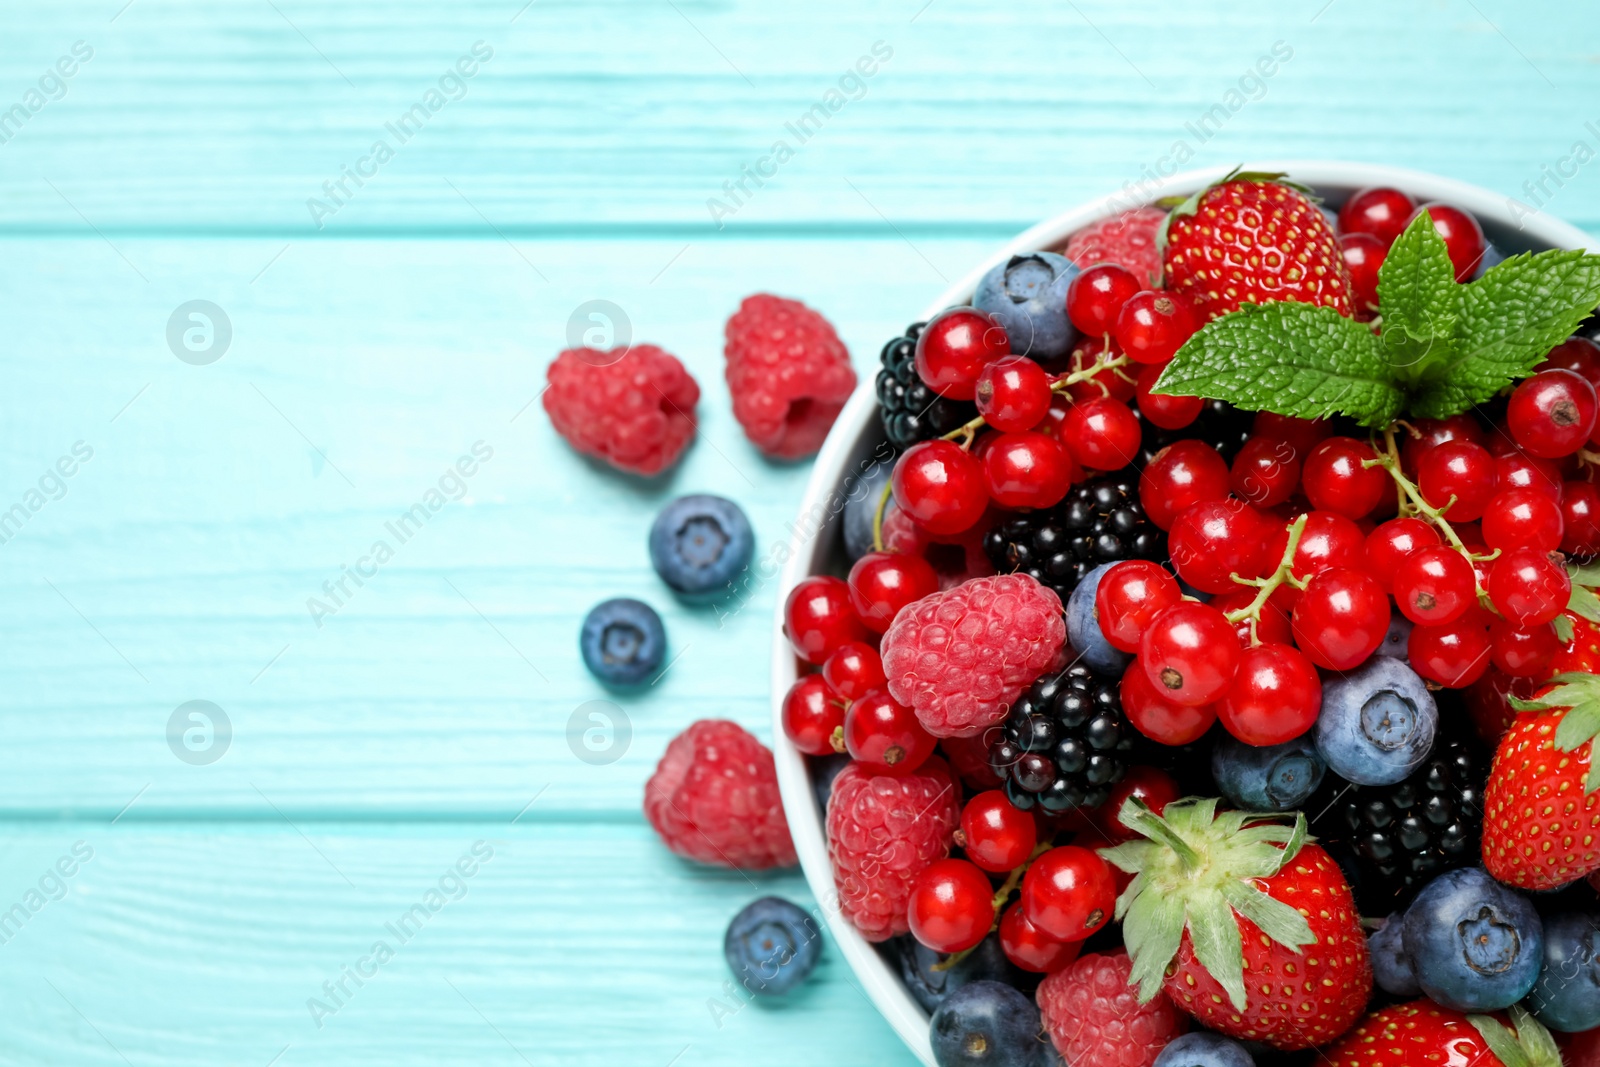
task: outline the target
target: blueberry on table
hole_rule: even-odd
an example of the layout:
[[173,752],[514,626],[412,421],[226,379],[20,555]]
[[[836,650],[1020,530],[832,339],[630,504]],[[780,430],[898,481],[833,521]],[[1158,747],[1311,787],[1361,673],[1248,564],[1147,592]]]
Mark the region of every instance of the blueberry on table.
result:
[[1524,998],[1534,987],[1545,959],[1543,924],[1530,901],[1515,891],[1500,884],[1478,867],[1448,871],[1425,887],[1409,908],[1403,921],[1403,944],[1423,993],[1440,1005],[1464,1012],[1483,1012],[1501,1010]]
[[935,1061],[941,1067],[980,1067],[1044,1067],[1046,1045],[1041,1039],[1041,1016],[1032,999],[1008,985],[991,981],[977,981],[966,985],[949,995],[933,1014],[930,1026],[930,1037]]
[[1389,785],[1403,780],[1427,759],[1433,745],[1438,718],[1436,702],[1423,680],[1404,663],[1386,656],[1374,656],[1358,669],[1335,677],[1324,685],[1322,709],[1315,730],[1315,745],[1329,769],[1358,785]]
[[1153,1067],[1256,1067],[1255,1060],[1240,1042],[1219,1035],[1205,1032],[1192,1032],[1178,1037],[1166,1046],[1155,1061]]
[[757,899],[743,908],[731,921],[726,932],[724,946],[727,962],[737,981],[751,993],[767,996],[786,994],[803,982],[816,965],[821,951],[821,935],[818,922],[798,906],[780,897],[770,896]]
[[1545,940],[1543,969],[1526,1002],[1537,1018],[1549,1029],[1569,1033],[1576,1033],[1600,1027],[1600,912],[1572,912],[1549,917],[1544,925]]
[[1066,357],[1079,333],[1066,315],[1066,292],[1079,272],[1077,265],[1062,255],[1049,252],[1033,252],[1010,257],[990,270],[977,285],[973,306],[994,316],[1005,330],[1012,352],[1045,363]]
[[1231,737],[1220,739],[1212,751],[1211,766],[1218,787],[1229,800],[1242,809],[1263,812],[1296,811],[1321,783],[1326,768],[1309,737],[1304,736],[1279,745],[1260,747],[1245,744]]
[[1368,946],[1376,984],[1387,993],[1401,997],[1417,997],[1421,991],[1411,959],[1405,952],[1403,940],[1403,916],[1397,913],[1384,920],[1383,925],[1369,935]]
[[580,631],[580,652],[587,667],[594,676],[608,685],[621,686],[637,685],[651,676],[662,665],[666,645],[665,632],[659,615],[648,604],[629,598],[615,598],[596,605],[585,618]]
[[649,535],[649,551],[652,564],[659,576],[680,598],[693,603],[709,602],[727,595],[752,558],[754,543],[752,528],[742,510],[733,502],[707,493],[682,496],[668,503],[657,516]]

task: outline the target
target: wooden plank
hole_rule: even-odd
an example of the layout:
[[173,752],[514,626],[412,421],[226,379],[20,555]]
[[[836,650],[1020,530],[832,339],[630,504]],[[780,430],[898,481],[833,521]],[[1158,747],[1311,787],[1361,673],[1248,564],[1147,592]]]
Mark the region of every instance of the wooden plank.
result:
[[[110,22],[119,0],[77,0],[10,13],[0,71],[0,108],[20,100],[79,39],[95,56],[0,149],[0,224],[12,232],[176,232],[283,233],[305,238],[378,232],[607,232],[607,227],[663,227],[707,237],[835,221],[888,233],[884,216],[903,226],[980,222],[1012,231],[1063,205],[1122,186],[1184,141],[1198,166],[1258,158],[1349,158],[1423,167],[1513,193],[1585,138],[1600,75],[1585,45],[1597,28],[1594,10],[1553,0],[1510,5],[1384,5],[1373,0],[1229,7],[1226,33],[1209,5],[1147,7],[1100,0],[1041,8],[949,0],[871,7],[835,0],[805,6],[632,0],[567,5],[480,0],[441,7],[423,1],[209,5],[181,0],[138,0]],[[404,144],[386,129],[481,39],[494,56]],[[718,230],[707,203],[782,140],[794,151]],[[396,154],[320,222],[306,204],[383,137]],[[1591,182],[1574,182],[1552,201],[1580,224],[1600,220]],[[880,40],[894,55],[838,97],[839,82]],[[1293,53],[1268,80],[1238,84],[1277,41]],[[788,127],[821,102],[816,134],[802,139]],[[1218,105],[1215,135],[1195,124]]]
[[[70,811],[110,818],[147,786],[130,819],[197,813],[274,820],[271,803],[296,816],[472,814],[509,817],[547,786],[541,810],[636,813],[642,784],[669,738],[696,717],[732,717],[767,737],[767,654],[776,589],[763,579],[718,611],[680,607],[650,571],[644,537],[657,507],[677,492],[721,491],[748,509],[763,555],[787,534],[806,467],[762,461],[734,425],[721,376],[720,324],[746,291],[768,288],[812,299],[838,322],[863,374],[934,288],[978,258],[986,241],[774,241],[721,247],[676,241],[518,242],[520,253],[549,271],[547,287],[503,241],[297,242],[252,284],[281,241],[118,241],[147,284],[103,241],[10,240],[0,248],[0,289],[12,296],[0,372],[9,414],[0,430],[0,513],[17,501],[80,439],[94,454],[0,551],[0,675],[8,680],[0,761],[0,813],[29,818]],[[680,354],[702,383],[702,437],[681,468],[660,485],[644,485],[577,458],[553,433],[535,398],[573,306],[600,295],[625,303],[637,336]],[[579,622],[592,603],[611,595],[640,595],[663,611],[676,661],[661,681],[633,697],[608,694],[586,674],[575,649]],[[227,309],[235,339],[220,362],[195,367],[175,359],[162,335],[173,308],[200,295]],[[195,698],[218,703],[233,721],[233,745],[219,762],[197,768],[174,759],[165,730],[176,707]],[[618,763],[594,768],[567,745],[568,717],[586,700],[613,699],[632,717],[632,746]],[[495,451],[453,501],[404,545],[387,528],[479,440]],[[382,539],[396,556],[318,627],[306,605]]]
[[799,874],[752,876],[697,868],[667,855],[643,825],[548,827],[523,821],[426,826],[318,826],[193,824],[161,827],[69,822],[6,829],[0,847],[0,919],[19,902],[24,908],[0,927],[0,992],[11,1007],[0,1053],[6,1062],[121,1067],[177,1063],[430,1065],[439,1063],[612,1065],[623,1062],[691,1065],[726,1062],[909,1064],[912,1059],[860,992],[842,959],[825,945],[820,966],[798,996],[768,1006],[731,993],[720,942],[727,921],[748,899],[774,892],[813,907]]

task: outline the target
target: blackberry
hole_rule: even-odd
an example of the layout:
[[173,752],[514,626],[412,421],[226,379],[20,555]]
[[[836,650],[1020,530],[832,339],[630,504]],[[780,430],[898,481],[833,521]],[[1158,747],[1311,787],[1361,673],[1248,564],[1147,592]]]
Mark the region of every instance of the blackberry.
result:
[[882,422],[889,440],[897,451],[902,451],[919,442],[942,436],[976,417],[977,411],[972,403],[941,397],[920,380],[915,371],[914,358],[916,341],[926,323],[918,322],[909,327],[903,335],[888,342],[881,352],[882,368],[877,375],[876,388]]
[[1198,439],[1210,446],[1230,463],[1249,436],[1254,417],[1254,413],[1241,410],[1221,400],[1207,400],[1196,420],[1187,426],[1174,430],[1164,429],[1147,422],[1143,422],[1143,437],[1137,467],[1142,470],[1160,449],[1181,439]]
[[1426,763],[1402,782],[1387,786],[1357,787],[1330,772],[1318,794],[1306,803],[1312,816],[1310,829],[1347,869],[1363,914],[1384,914],[1404,908],[1423,886],[1444,871],[1478,863],[1487,762],[1466,736],[1442,738]]
[[1088,572],[1100,564],[1128,559],[1165,560],[1167,548],[1165,535],[1147,519],[1138,495],[1138,473],[1130,468],[1077,484],[1061,503],[1050,509],[1012,515],[985,535],[983,548],[998,573],[1025,572],[1056,591],[1064,601]]
[[1123,778],[1139,736],[1122,711],[1119,677],[1098,674],[1079,662],[1059,673],[1039,679],[1015,702],[990,751],[991,768],[1005,780],[1004,790],[1014,805],[1026,811],[1036,804],[1050,814],[1098,807],[1107,801],[1111,787]]

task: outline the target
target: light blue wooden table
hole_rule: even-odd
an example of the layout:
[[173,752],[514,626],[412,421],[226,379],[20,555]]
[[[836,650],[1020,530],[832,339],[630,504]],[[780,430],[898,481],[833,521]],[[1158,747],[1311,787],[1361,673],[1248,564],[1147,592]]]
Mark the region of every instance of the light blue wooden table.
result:
[[[1346,157],[1431,169],[1517,195],[1551,168],[1546,209],[1600,231],[1600,165],[1571,161],[1575,141],[1600,149],[1600,17],[1558,0],[1232,4],[641,0],[412,2],[8,0],[0,12],[0,572],[0,1004],[0,1062],[24,1064],[896,1064],[910,1061],[834,955],[790,1004],[746,1007],[727,992],[719,942],[728,916],[758,892],[808,898],[801,879],[696,870],[665,854],[639,815],[640,789],[668,738],[698,716],[729,716],[768,736],[766,651],[776,588],[764,584],[727,620],[676,606],[648,568],[643,535],[658,504],[684,490],[726,491],[746,507],[764,544],[781,537],[807,469],[763,463],[733,424],[720,371],[721,324],[744,294],[765,289],[806,299],[836,322],[862,371],[931,294],[1020,227],[1184,155],[1200,166],[1264,157]],[[660,485],[638,486],[572,456],[533,401],[575,308],[599,298],[622,307],[634,334],[682,356],[703,387],[701,442]],[[660,683],[623,702],[633,733],[621,758],[600,766],[577,759],[566,734],[573,709],[603,694],[580,667],[574,635],[590,603],[618,593],[646,597],[663,611],[678,658]],[[232,336],[193,337],[181,360],[167,338],[174,311],[199,299],[222,308]],[[197,699],[221,707],[232,727],[221,759],[222,735],[168,745],[175,709]],[[385,526],[441,487],[440,508],[402,545]],[[477,443],[493,455],[458,483],[446,472]],[[307,600],[345,579],[335,611],[314,619]],[[395,551],[380,568],[361,562],[382,539]],[[1278,46],[1271,78],[1251,73]]]

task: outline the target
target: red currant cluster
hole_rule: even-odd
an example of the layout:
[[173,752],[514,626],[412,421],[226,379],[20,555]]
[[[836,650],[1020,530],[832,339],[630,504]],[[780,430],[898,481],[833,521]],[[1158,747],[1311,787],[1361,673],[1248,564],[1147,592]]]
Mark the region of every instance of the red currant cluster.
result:
[[1163,368],[1202,323],[1187,300],[1172,292],[1144,289],[1130,271],[1113,264],[1099,264],[1080,272],[1068,287],[1065,313],[1084,339],[1073,349],[1067,371],[1053,376],[1031,358],[1012,354],[1006,331],[988,315],[969,306],[946,310],[928,323],[916,343],[915,368],[920,379],[942,397],[975,402],[979,417],[943,438],[914,445],[899,459],[892,479],[898,507],[926,532],[945,537],[974,528],[991,502],[1005,509],[1042,509],[1058,504],[1086,470],[1113,471],[1129,466],[1139,454],[1143,420],[1164,429],[1181,429],[1201,415],[1201,398],[1162,396],[1149,391]]
[[1391,245],[1418,213],[1426,212],[1444,241],[1458,283],[1472,278],[1484,258],[1488,246],[1477,220],[1469,213],[1448,204],[1434,202],[1418,206],[1406,193],[1388,186],[1363,189],[1346,202],[1337,216],[1341,250],[1351,283],[1352,304],[1356,319],[1368,321],[1374,318],[1378,304],[1378,272]]

